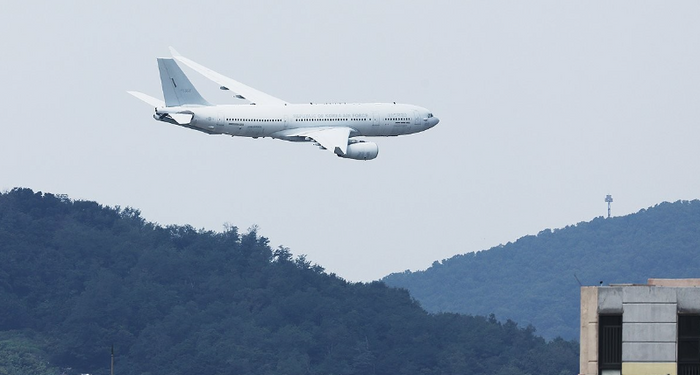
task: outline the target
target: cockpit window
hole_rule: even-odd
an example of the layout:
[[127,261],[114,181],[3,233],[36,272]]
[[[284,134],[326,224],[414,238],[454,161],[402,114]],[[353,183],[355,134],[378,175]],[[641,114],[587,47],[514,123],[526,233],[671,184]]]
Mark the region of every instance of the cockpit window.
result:
[[427,117],[430,118],[434,117],[433,116],[433,114],[432,113],[428,113]]

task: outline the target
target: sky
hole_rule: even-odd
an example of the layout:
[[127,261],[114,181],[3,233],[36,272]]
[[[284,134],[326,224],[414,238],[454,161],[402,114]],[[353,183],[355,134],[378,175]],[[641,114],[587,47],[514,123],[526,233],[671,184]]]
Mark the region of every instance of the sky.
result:
[[[606,194],[613,194],[612,216],[626,215],[665,201],[700,199],[700,2],[694,1],[285,1],[90,1],[46,2],[9,0],[0,13],[0,105],[4,120],[0,125],[0,191],[21,186],[112,206],[135,207],[148,221],[221,231],[227,223],[245,232],[255,224],[273,247],[283,246],[349,281],[371,281],[395,272],[422,269],[457,254],[483,250],[547,229],[561,228],[607,214]],[[196,62],[288,102],[402,102],[429,108],[441,122],[426,132],[399,137],[372,139],[380,146],[379,158],[368,162],[342,159],[309,144],[210,135],[152,120],[152,108],[125,93],[131,89],[162,98],[156,58],[169,55],[169,45]],[[205,99],[218,104],[236,103],[234,98],[194,72],[183,68]]]

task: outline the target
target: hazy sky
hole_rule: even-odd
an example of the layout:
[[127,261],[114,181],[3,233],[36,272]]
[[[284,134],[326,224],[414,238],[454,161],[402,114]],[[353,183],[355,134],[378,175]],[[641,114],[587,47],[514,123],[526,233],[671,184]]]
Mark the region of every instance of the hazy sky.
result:
[[[226,222],[245,230],[256,223],[273,246],[283,245],[350,281],[369,281],[397,271],[425,269],[435,260],[489,248],[547,228],[559,228],[606,214],[605,194],[614,195],[613,215],[628,214],[664,201],[700,198],[700,1],[227,1],[112,1],[33,2],[9,0],[0,13],[0,100],[3,118],[0,136],[0,190],[21,186],[115,206],[139,208],[146,219],[162,224],[184,224],[220,231]],[[209,135],[152,120],[152,108],[124,92],[132,89],[162,98],[155,57],[167,56],[171,45],[186,57],[288,102],[404,102],[429,108],[441,121],[437,127],[416,135],[377,139],[380,157],[368,162],[340,159],[309,144]],[[232,96],[190,70],[184,69],[207,100],[222,104],[235,102]]]

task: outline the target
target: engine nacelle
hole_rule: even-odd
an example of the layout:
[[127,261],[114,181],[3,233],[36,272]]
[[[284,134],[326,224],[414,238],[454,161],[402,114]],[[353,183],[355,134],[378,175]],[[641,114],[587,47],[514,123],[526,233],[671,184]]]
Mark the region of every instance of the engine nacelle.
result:
[[337,155],[344,158],[348,158],[358,160],[372,160],[378,156],[378,147],[376,143],[370,142],[356,142],[348,145],[346,155]]

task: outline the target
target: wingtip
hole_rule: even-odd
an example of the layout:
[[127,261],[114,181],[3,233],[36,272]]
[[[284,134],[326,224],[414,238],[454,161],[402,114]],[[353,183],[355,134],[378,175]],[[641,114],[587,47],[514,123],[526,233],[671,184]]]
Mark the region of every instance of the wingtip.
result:
[[171,46],[169,46],[169,50],[170,50],[172,56],[175,57],[180,57],[181,55]]

